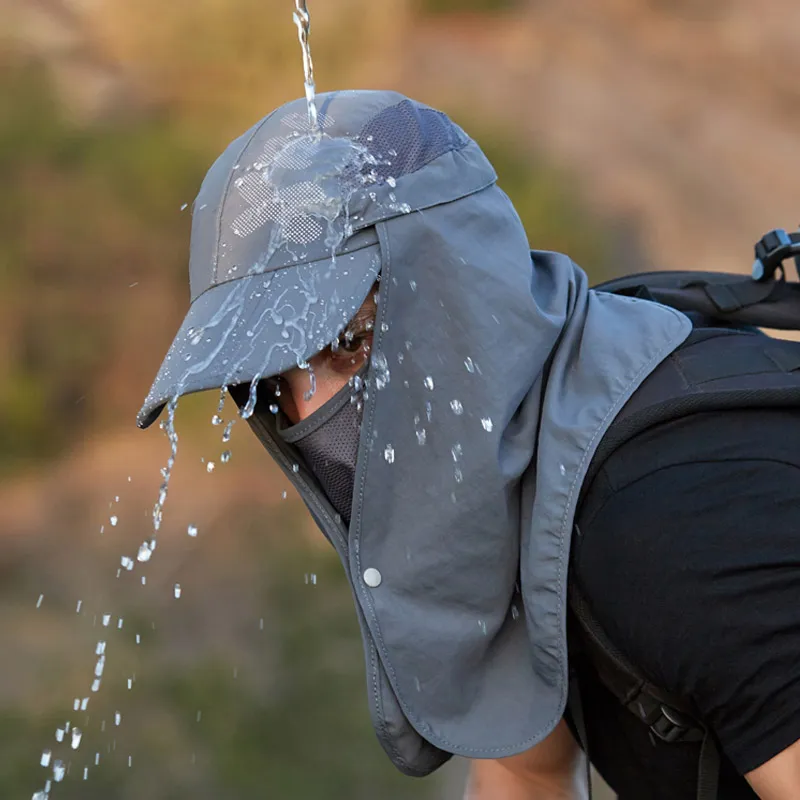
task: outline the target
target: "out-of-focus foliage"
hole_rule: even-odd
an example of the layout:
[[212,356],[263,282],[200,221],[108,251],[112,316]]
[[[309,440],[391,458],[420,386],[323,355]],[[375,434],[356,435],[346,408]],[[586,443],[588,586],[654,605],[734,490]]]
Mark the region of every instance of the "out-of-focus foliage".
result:
[[436,14],[459,12],[493,13],[511,10],[520,5],[523,0],[416,0],[417,6],[423,13]]
[[[120,305],[121,290],[150,277],[174,298],[185,259],[185,226],[176,214],[182,199],[192,196],[206,161],[177,140],[166,121],[149,119],[86,128],[68,122],[54,98],[45,76],[35,64],[14,63],[0,73],[0,166],[5,186],[0,198],[0,290],[2,294],[2,343],[0,347],[0,468],[16,467],[32,458],[47,457],[61,451],[93,421],[88,418],[96,409],[87,399],[119,353],[120,335],[127,332],[124,320],[135,312],[128,303]],[[143,342],[151,321],[139,319]]]

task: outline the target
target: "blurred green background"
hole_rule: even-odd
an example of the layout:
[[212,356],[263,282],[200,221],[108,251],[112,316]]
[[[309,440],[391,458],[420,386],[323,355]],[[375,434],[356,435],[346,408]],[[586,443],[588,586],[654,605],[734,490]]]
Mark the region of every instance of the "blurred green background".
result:
[[[188,209],[208,166],[229,141],[275,106],[302,94],[302,69],[289,0],[92,1],[0,0],[0,379],[0,608],[6,642],[0,660],[0,798],[28,797],[44,783],[58,758],[68,771],[51,796],[67,798],[431,798],[459,798],[464,768],[456,764],[421,782],[397,774],[376,742],[368,717],[360,642],[347,583],[287,484],[240,425],[234,428],[231,463],[221,464],[220,430],[209,425],[217,397],[189,397],[178,409],[179,455],[157,554],[147,568],[118,574],[122,555],[133,555],[145,536],[169,447],[158,431],[135,432],[134,415],[187,307]],[[800,210],[789,166],[800,153],[795,132],[800,105],[796,84],[798,15],[791,3],[768,0],[769,14],[742,3],[545,0],[332,0],[309,2],[318,88],[394,88],[444,109],[482,144],[525,223],[533,247],[566,251],[596,280],[653,266],[747,269],[751,246],[767,228],[794,225]],[[97,641],[107,641],[107,661],[99,693],[90,691]],[[83,733],[77,749],[54,738],[68,723]],[[39,765],[44,750],[53,750],[49,768]]]

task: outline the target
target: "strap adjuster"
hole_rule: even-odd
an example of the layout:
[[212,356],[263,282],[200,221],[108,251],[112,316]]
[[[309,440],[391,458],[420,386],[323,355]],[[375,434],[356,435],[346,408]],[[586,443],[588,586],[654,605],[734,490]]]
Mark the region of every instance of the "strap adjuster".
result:
[[752,268],[752,278],[756,281],[765,281],[770,280],[786,258],[794,255],[797,263],[800,253],[800,237],[797,233],[789,235],[784,229],[776,229],[766,233],[755,246],[755,258]]
[[650,726],[651,733],[666,743],[701,741],[705,737],[705,732],[694,719],[677,711],[673,708],[662,704],[659,709],[660,713],[658,717]]

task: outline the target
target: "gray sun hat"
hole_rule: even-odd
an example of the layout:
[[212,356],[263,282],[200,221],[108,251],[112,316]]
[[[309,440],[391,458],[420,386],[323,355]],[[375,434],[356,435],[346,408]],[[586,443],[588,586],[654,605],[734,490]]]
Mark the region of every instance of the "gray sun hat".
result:
[[[207,174],[193,206],[190,263],[191,305],[138,415],[137,424],[144,429],[154,422],[167,402],[185,394],[249,382],[275,375],[304,362],[336,339],[364,301],[380,272],[380,250],[374,222],[424,207],[399,201],[403,179],[446,153],[463,150],[471,140],[442,113],[390,91],[343,91],[317,95],[318,129],[312,129],[304,98],[277,109],[228,146]],[[454,198],[465,189],[452,180],[438,186],[438,200],[452,191]],[[423,182],[442,180],[435,170]],[[483,175],[487,183],[495,176]]]

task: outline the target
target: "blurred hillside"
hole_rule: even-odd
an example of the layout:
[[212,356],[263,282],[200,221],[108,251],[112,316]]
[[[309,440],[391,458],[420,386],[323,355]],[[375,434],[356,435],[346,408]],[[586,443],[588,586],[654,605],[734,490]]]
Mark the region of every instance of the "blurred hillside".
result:
[[[133,554],[145,536],[169,446],[159,433],[133,431],[133,418],[188,303],[186,267],[191,203],[207,168],[227,142],[276,105],[302,94],[301,60],[289,0],[0,0],[0,262],[0,566],[6,646],[0,688],[0,797],[27,797],[42,783],[41,750],[58,747],[52,733],[69,718],[85,732],[79,751],[60,746],[70,772],[53,796],[68,798],[287,798],[458,797],[458,777],[413,781],[395,774],[373,738],[364,699],[361,647],[347,587],[296,500],[241,424],[235,428],[231,463],[221,467],[219,430],[209,425],[217,397],[190,398],[179,409],[180,449],[159,548],[147,570],[117,575],[121,556]],[[523,219],[533,246],[567,251],[595,278],[656,266],[748,269],[753,242],[771,226],[794,226],[800,207],[790,168],[800,154],[797,38],[800,8],[786,0],[671,0],[381,0],[311,1],[312,45],[319,88],[395,88],[447,111],[483,144]],[[73,699],[89,695],[96,641],[110,641],[106,683],[84,712],[72,713]],[[103,632],[104,613],[124,626]]]

